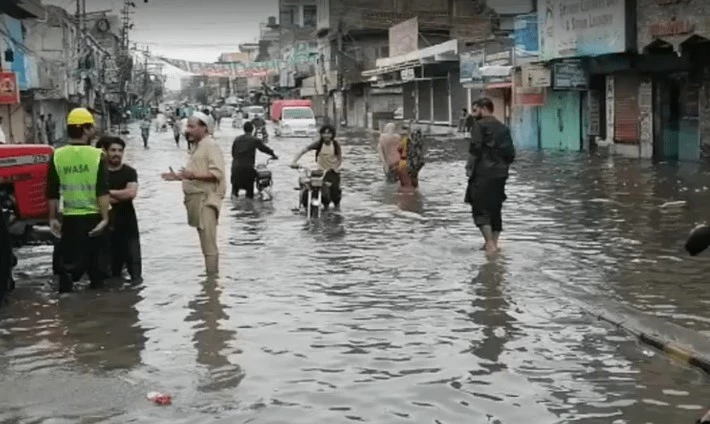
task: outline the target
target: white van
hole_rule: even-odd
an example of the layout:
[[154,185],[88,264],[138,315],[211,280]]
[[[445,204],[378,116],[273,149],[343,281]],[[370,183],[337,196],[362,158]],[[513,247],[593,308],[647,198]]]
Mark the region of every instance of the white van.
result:
[[298,106],[291,106],[282,108],[281,117],[275,129],[276,136],[295,137],[314,137],[318,132],[315,116],[313,111],[310,107]]

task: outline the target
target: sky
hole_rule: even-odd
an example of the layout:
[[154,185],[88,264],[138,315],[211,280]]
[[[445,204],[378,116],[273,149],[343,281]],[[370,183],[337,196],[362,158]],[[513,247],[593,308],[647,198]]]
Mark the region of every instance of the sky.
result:
[[[148,47],[152,55],[199,62],[215,62],[221,53],[236,52],[240,43],[257,41],[259,34],[259,22],[265,22],[269,16],[278,16],[278,0],[148,0],[148,4],[142,0],[132,0],[136,5],[132,16],[134,27],[130,34],[130,41],[137,43],[141,49]],[[85,0],[87,12],[111,9],[120,15],[125,0]],[[167,76],[166,89],[179,90],[181,77],[189,74],[166,63],[163,72]],[[43,0],[43,4],[49,4],[63,7],[71,13],[75,13],[77,0]]]
[[[239,43],[256,41],[259,34],[259,22],[265,22],[268,16],[278,16],[278,0],[148,0],[147,4],[142,0],[132,0],[136,5],[133,16],[134,28],[130,35],[131,41],[139,43],[143,47],[147,46],[156,54],[179,59],[195,61],[212,62],[216,61],[220,53],[238,51]],[[123,7],[124,0],[86,0],[87,12],[100,10],[113,9],[118,15]],[[44,0],[43,3],[61,6],[74,13],[76,9],[76,0]]]

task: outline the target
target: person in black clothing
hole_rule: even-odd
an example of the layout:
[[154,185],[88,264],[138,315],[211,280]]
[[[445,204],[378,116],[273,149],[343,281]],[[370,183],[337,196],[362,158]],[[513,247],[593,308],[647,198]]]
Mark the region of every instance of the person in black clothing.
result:
[[505,187],[509,172],[509,168],[515,158],[515,150],[509,129],[492,115],[494,108],[492,101],[486,97],[477,101],[473,106],[472,113],[476,119],[476,124],[472,131],[469,153],[469,159],[466,166],[468,181],[465,202],[471,205],[474,222],[479,228],[485,240],[485,250],[490,254],[496,253],[498,249],[498,242],[502,227],[502,206],[506,198]]
[[11,236],[6,217],[4,212],[0,211],[0,307],[6,297],[14,288],[14,282],[12,274],[12,270],[18,261],[13,252],[13,248]]
[[254,199],[254,186],[256,175],[255,167],[256,155],[256,150],[270,155],[274,160],[278,159],[273,150],[268,147],[259,139],[253,135],[254,127],[251,122],[246,122],[243,126],[244,134],[236,138],[233,143],[232,150],[233,163],[232,164],[232,194],[238,198],[239,190],[244,189],[246,192],[246,197],[250,199]]
[[108,165],[108,181],[110,200],[112,207],[110,214],[112,269],[112,277],[120,277],[125,266],[130,276],[132,282],[137,283],[142,281],[142,264],[139,231],[135,209],[133,203],[138,191],[138,180],[137,171],[130,166],[123,163],[123,157],[125,149],[125,142],[119,137],[103,137],[107,151]]

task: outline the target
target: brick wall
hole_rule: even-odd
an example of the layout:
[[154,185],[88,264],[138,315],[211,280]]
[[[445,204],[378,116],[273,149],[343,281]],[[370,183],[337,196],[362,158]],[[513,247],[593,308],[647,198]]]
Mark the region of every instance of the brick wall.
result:
[[[677,48],[684,41],[694,34],[710,39],[710,0],[685,0],[681,1],[665,0],[637,0],[637,39],[639,52],[655,40],[654,32],[659,33],[684,32],[689,29],[688,24],[694,28],[693,32],[676,35],[658,35],[662,40],[672,44]],[[671,24],[673,18],[675,18],[675,23]]]

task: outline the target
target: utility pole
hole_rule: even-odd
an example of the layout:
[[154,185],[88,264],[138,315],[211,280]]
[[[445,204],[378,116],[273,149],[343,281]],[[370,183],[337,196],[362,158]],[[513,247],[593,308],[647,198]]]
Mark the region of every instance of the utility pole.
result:
[[79,38],[78,43],[78,52],[79,62],[78,71],[81,76],[81,81],[84,85],[83,74],[86,64],[85,62],[88,51],[87,47],[88,45],[86,38],[86,0],[76,0],[76,21],[79,29],[78,33]]
[[148,63],[149,61],[150,50],[149,46],[146,46],[145,50],[142,51],[144,56],[144,71],[143,92],[144,106],[148,106],[145,101],[148,93],[149,75]]

